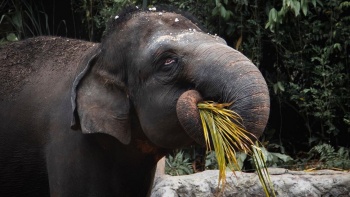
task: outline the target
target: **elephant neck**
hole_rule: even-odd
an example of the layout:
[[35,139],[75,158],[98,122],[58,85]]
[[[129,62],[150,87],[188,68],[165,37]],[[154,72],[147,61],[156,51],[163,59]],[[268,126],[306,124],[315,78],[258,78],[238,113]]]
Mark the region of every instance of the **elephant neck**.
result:
[[130,115],[131,119],[131,128],[132,132],[131,137],[131,141],[129,145],[131,148],[135,148],[138,152],[147,156],[151,156],[153,157],[155,162],[157,162],[169,152],[169,150],[162,148],[158,147],[151,142],[146,136],[143,131],[138,118],[133,108]]
[[154,156],[154,160],[157,161],[159,160],[166,155],[167,151],[162,149],[158,148],[152,144],[152,143],[147,140],[143,139],[137,139],[133,142],[135,143],[138,150],[143,153],[148,155],[152,155]]

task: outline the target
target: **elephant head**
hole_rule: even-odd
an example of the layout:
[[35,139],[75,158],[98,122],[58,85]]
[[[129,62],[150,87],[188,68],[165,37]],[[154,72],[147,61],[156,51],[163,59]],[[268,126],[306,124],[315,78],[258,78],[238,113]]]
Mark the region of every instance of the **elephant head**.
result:
[[[196,22],[174,12],[166,12],[158,8],[156,12],[134,10],[125,12],[115,17],[101,43],[91,54],[87,55],[82,65],[85,66],[74,82],[72,96],[72,100],[75,117],[72,124],[72,128],[81,128],[83,133],[105,133],[113,136],[124,144],[129,144],[134,137],[133,124],[138,124],[149,141],[158,147],[167,148],[179,148],[195,142],[204,145],[204,140],[196,103],[201,100],[210,100],[220,102],[233,102],[231,109],[241,115],[245,128],[256,136],[260,136],[264,129],[269,115],[269,97],[266,82],[257,68],[251,61],[239,52],[229,47],[223,39],[203,32]],[[135,114],[137,121],[131,121]]]

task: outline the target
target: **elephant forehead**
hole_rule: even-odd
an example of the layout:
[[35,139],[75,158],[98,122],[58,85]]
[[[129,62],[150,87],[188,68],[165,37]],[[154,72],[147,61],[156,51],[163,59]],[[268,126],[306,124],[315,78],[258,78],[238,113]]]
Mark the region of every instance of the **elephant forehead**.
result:
[[178,47],[181,45],[186,45],[192,43],[198,42],[203,43],[201,42],[214,43],[222,43],[226,44],[226,42],[221,38],[217,36],[213,36],[202,32],[197,32],[196,30],[188,29],[190,30],[186,30],[179,33],[173,33],[159,34],[153,38],[151,42],[149,42],[147,47],[152,50],[153,49],[157,50],[161,47],[166,47],[164,48],[171,47],[173,43],[174,44]]
[[192,36],[193,36],[193,32],[189,33],[190,32],[184,32],[186,33],[174,34],[176,35],[171,34],[167,35],[162,35],[158,37],[154,40],[154,43],[157,43],[171,41],[175,41],[188,40],[188,37],[186,37],[187,35]]

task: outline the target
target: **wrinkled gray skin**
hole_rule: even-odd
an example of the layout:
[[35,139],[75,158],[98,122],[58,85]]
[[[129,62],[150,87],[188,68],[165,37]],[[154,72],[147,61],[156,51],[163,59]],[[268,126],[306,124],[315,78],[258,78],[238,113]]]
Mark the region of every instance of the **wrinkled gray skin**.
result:
[[195,143],[204,144],[196,103],[201,100],[212,100],[220,102],[233,102],[231,108],[241,115],[247,130],[258,136],[263,132],[269,113],[269,98],[266,84],[259,70],[242,54],[227,46],[224,40],[201,31],[194,23],[180,15],[175,13],[139,12],[128,13],[116,21],[100,44],[49,37],[41,37],[11,44],[0,48],[0,63],[2,82],[0,104],[0,196],[147,196],[153,179],[156,162],[171,149],[183,147]]

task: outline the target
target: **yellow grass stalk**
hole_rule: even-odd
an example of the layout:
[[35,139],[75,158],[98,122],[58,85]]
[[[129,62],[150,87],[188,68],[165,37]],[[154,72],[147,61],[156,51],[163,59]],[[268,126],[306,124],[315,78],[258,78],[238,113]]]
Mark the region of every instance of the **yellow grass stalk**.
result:
[[202,123],[207,150],[214,150],[217,158],[219,170],[219,181],[218,186],[222,185],[224,189],[226,181],[226,166],[235,166],[239,169],[238,163],[236,159],[236,150],[240,151],[252,156],[256,167],[259,178],[265,192],[266,196],[275,196],[272,184],[267,170],[266,165],[262,151],[254,143],[251,139],[257,139],[252,134],[245,130],[240,115],[233,111],[226,108],[233,103],[224,103],[222,104],[209,101],[204,101],[197,104]]
[[258,146],[258,143],[255,144],[257,145],[252,145],[252,148],[253,152],[252,156],[255,166],[256,167],[260,182],[261,183],[263,188],[266,195],[267,196],[276,196],[275,193],[274,188],[269,175],[268,169],[267,169],[264,155],[262,151]]

